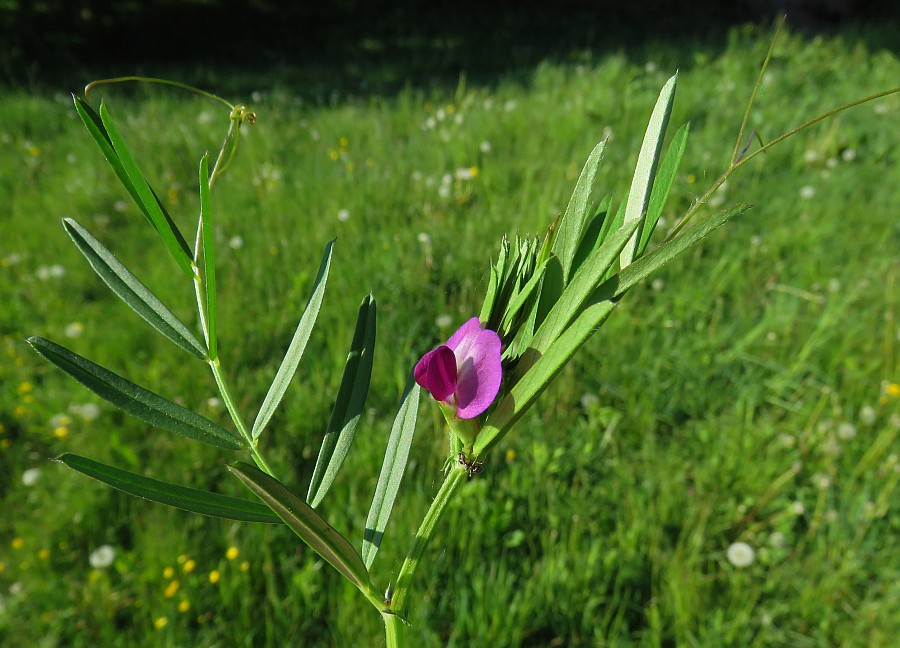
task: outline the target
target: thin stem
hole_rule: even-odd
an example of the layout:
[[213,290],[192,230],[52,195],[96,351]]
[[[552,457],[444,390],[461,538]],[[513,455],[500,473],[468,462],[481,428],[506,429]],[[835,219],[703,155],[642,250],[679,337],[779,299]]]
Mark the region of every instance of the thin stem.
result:
[[221,370],[221,366],[219,360],[208,360],[210,366],[224,403],[235,425],[238,432],[247,443],[252,457],[257,466],[269,475],[273,475],[272,471],[258,449],[256,444],[253,440],[248,429],[239,412]]
[[386,648],[402,648],[407,645],[405,638],[405,626],[403,620],[397,615],[386,613],[382,613],[385,627]]
[[218,102],[233,110],[234,106],[221,97],[189,85],[175,81],[159,78],[136,76],[125,76],[121,77],[97,80],[85,85],[84,92],[86,98],[91,90],[101,85],[106,85],[127,82],[140,82],[171,86],[186,90]]
[[[390,608],[399,614],[403,614],[413,577],[423,554],[436,529],[437,524],[445,511],[447,505],[465,480],[467,473],[463,466],[452,468],[445,478],[437,494],[416,533],[415,538],[397,577]],[[398,626],[398,632],[402,634],[402,626]],[[388,620],[386,615],[385,620],[387,630]],[[388,643],[388,647],[397,645]]]
[[764,75],[772,56],[780,32],[786,21],[786,15],[783,15],[777,25],[768,50],[762,65],[760,69],[759,74],[746,107],[739,130],[731,160],[732,166],[736,163],[742,146],[746,127],[752,107],[759,89],[761,86]]
[[672,239],[707,201],[712,195],[731,175],[758,155],[765,152],[771,148],[819,122],[829,118],[839,113],[864,103],[900,92],[899,86],[842,105],[818,116],[785,133],[738,160],[734,160],[725,171],[701,197],[695,200],[689,209],[673,227],[667,235],[666,240]]

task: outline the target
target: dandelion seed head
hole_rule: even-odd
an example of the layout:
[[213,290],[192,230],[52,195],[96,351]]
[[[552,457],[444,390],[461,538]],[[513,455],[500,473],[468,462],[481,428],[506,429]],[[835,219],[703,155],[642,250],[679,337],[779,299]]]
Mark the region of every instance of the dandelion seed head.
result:
[[25,486],[30,487],[35,485],[39,480],[41,476],[41,470],[38,468],[31,468],[24,471],[22,475],[22,482]]
[[750,545],[744,542],[735,542],[730,545],[727,550],[727,557],[729,562],[734,566],[738,568],[744,568],[749,566],[755,561],[755,551]]
[[115,549],[109,545],[101,545],[89,554],[88,560],[90,565],[96,569],[103,569],[109,567],[114,562],[116,554]]
[[838,426],[837,431],[837,435],[839,439],[846,441],[853,439],[856,436],[857,432],[856,426],[849,422],[843,422]]

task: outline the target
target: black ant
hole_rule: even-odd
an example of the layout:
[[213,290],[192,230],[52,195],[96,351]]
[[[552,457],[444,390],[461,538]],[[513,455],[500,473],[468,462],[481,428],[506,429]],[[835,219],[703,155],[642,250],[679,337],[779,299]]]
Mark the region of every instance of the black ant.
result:
[[460,452],[458,455],[458,463],[466,469],[469,480],[476,474],[481,474],[484,470],[482,462],[479,462],[475,460],[469,460],[464,452]]

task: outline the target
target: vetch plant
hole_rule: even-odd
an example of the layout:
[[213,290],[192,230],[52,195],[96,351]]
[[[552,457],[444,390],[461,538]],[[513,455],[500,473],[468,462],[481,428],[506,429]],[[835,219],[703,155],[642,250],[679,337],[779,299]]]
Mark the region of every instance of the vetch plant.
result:
[[[32,336],[28,341],[39,354],[116,407],[158,428],[249,457],[250,463],[229,457],[229,471],[257,497],[252,501],[164,482],[69,452],[57,458],[62,464],[128,493],[192,512],[250,523],[284,524],[352,584],[383,618],[388,647],[406,645],[417,621],[410,613],[413,580],[450,501],[481,470],[490,451],[515,425],[577,351],[610,316],[629,289],[750,206],[739,204],[686,227],[711,196],[733,173],[766,150],[810,126],[852,106],[900,91],[898,87],[836,108],[753,150],[745,134],[749,113],[771,53],[771,48],[747,106],[727,169],[690,208],[655,249],[648,246],[677,174],[689,131],[682,125],[663,151],[678,75],[666,81],[652,110],[631,184],[624,198],[593,198],[607,142],[602,140],[589,155],[567,207],[542,237],[504,238],[490,272],[483,306],[441,345],[425,354],[412,370],[387,442],[384,460],[358,546],[315,511],[330,490],[353,442],[368,395],[376,340],[376,303],[372,294],[363,297],[334,405],[305,496],[287,487],[266,461],[260,442],[295,373],[315,325],[330,274],[334,240],[325,246],[313,287],[290,344],[251,424],[224,376],[219,340],[215,250],[212,234],[217,209],[211,191],[236,153],[242,127],[255,123],[255,113],[206,94],[229,107],[229,124],[221,149],[211,165],[209,155],[200,157],[197,181],[199,208],[194,236],[185,237],[146,178],[105,102],[96,109],[85,99],[74,98],[76,112],[134,204],[160,238],[176,269],[193,287],[200,335],[187,326],[98,239],[72,218],[62,220],[67,234],[103,282],[147,323],[192,358],[208,365],[232,424],[225,427],[50,340]],[[397,573],[386,577],[372,571],[404,474],[420,407],[421,387],[431,395],[448,423],[449,441],[443,480]],[[749,564],[728,550],[729,561]]]

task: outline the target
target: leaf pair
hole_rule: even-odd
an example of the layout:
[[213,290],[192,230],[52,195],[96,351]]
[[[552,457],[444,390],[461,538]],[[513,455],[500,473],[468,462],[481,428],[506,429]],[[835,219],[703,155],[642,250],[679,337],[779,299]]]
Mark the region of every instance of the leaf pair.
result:
[[548,236],[543,249],[549,250],[549,264],[542,280],[536,330],[528,348],[514,367],[509,392],[498,404],[476,439],[473,451],[477,457],[495,444],[529,407],[577,350],[610,315],[621,296],[632,286],[748,207],[742,206],[723,212],[643,256],[671,189],[685,146],[688,130],[686,126],[678,130],[661,164],[660,155],[673,103],[677,78],[676,74],[664,85],[652,113],[639,155],[628,197],[611,218],[612,198],[604,198],[595,210],[590,209],[590,201],[606,142],[600,142],[592,151],[582,171],[566,210]]
[[190,248],[138,166],[125,141],[109,114],[105,104],[101,103],[99,116],[87,102],[77,97],[73,97],[77,111],[90,134],[117,176],[144,216],[163,239],[167,248],[183,272],[191,278],[195,273]]

